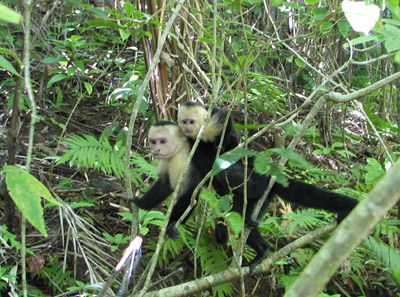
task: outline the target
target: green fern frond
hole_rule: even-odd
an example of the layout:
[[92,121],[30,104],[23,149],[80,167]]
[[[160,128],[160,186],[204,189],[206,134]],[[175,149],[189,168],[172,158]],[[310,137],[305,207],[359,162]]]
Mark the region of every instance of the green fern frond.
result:
[[[201,265],[203,275],[207,274],[216,273],[227,269],[228,265],[227,261],[227,256],[224,250],[218,247],[210,241],[212,241],[208,234],[203,233],[200,240],[200,244],[198,246],[197,255]],[[223,297],[224,296],[232,296],[233,292],[233,289],[230,283],[226,283],[219,285],[212,288],[213,296]]]
[[312,228],[316,226],[320,226],[323,222],[314,216],[312,211],[310,210],[297,210],[297,211],[290,213],[286,214],[287,218],[291,221],[289,228],[289,234],[293,233],[298,227],[303,228]]
[[374,255],[377,260],[384,266],[383,269],[390,271],[400,285],[400,257],[399,253],[393,245],[388,245],[382,241],[378,241],[372,237],[368,237],[365,242],[365,244],[368,248]]
[[141,173],[155,177],[157,176],[157,169],[155,165],[151,163],[150,163],[144,158],[140,155],[136,153],[134,153],[130,155],[131,159],[130,163],[134,165],[138,168]]
[[94,168],[102,171],[107,174],[113,174],[122,179],[124,175],[124,162],[120,155],[120,152],[113,148],[107,139],[105,139],[101,142],[91,135],[82,135],[84,136],[75,135],[66,139],[64,142],[68,148],[68,151],[58,160],[57,165],[67,162],[71,165],[75,165],[79,167],[90,168]]

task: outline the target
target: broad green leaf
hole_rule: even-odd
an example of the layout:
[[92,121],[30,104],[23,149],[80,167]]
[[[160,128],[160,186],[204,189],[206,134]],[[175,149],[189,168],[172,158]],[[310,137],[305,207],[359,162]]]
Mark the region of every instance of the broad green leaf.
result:
[[333,148],[342,147],[344,146],[344,143],[340,142],[334,142],[331,147],[333,150]]
[[296,65],[301,68],[305,68],[307,66],[301,59],[297,58],[294,59]]
[[[378,39],[378,37],[374,35],[364,35],[366,36],[361,36],[350,41],[351,45],[353,46]],[[348,47],[348,44],[345,44],[344,47]]]
[[338,28],[343,38],[346,38],[347,37],[350,30],[350,26],[348,22],[340,21],[338,23]]
[[2,4],[0,4],[0,20],[2,21],[9,22],[13,23],[18,24],[22,21],[23,18],[21,14],[18,13],[12,9]]
[[346,0],[342,2],[342,9],[344,13],[346,18],[354,30],[358,32],[363,32],[364,34],[368,34],[370,30],[374,27],[379,18],[380,12],[380,8],[376,5],[368,3],[364,1],[348,1]]
[[165,217],[165,216],[162,212],[158,211],[150,211],[144,216],[143,221],[143,225],[151,224],[162,226],[162,224],[160,225],[159,222],[164,223]]
[[398,51],[397,51],[394,57],[394,61],[398,64],[400,64],[400,50]]
[[118,29],[123,28],[120,24],[119,26],[116,22],[105,20],[107,19],[96,19],[85,22],[88,23],[86,24],[96,27],[107,27],[115,29]]
[[227,213],[226,218],[227,220],[229,225],[233,231],[236,237],[237,236],[238,236],[242,230],[243,228],[243,221],[242,216],[238,213],[234,211]]
[[119,29],[119,32],[122,40],[124,41],[130,37],[131,33],[128,31],[121,29]]
[[93,89],[92,85],[88,82],[84,82],[85,87],[89,95],[91,95],[93,90]]
[[125,2],[124,5],[124,9],[127,16],[127,17],[131,17],[133,13],[135,10],[135,6],[128,2]]
[[394,25],[399,27],[400,25],[400,20],[386,19],[382,19],[382,22],[386,24],[389,24]]
[[282,173],[280,169],[270,158],[269,154],[262,154],[258,156],[257,156],[254,162],[254,167],[255,171],[259,174],[264,175],[274,176],[276,179],[276,181],[284,186],[287,186],[288,184],[286,176]]
[[46,58],[41,61],[42,62],[47,64],[54,63],[62,61],[66,61],[67,59],[61,54],[56,57],[50,57]]
[[107,20],[108,16],[106,12],[101,8],[99,7],[90,7],[86,9],[89,9],[87,10],[93,13],[98,16],[104,20]]
[[218,203],[218,199],[215,194],[216,193],[211,192],[206,189],[202,189],[201,193],[201,197],[205,199],[213,209],[217,209]]
[[390,39],[385,41],[384,43],[386,48],[388,52],[393,52],[399,50],[400,50],[400,40],[396,38],[397,39]]
[[43,209],[41,205],[41,198],[45,199],[49,202],[59,206],[62,205],[55,199],[54,199],[46,187],[34,177],[26,171],[15,166],[5,165],[3,171],[5,174],[5,179],[9,193],[16,205],[23,215],[42,235],[47,236],[47,234],[43,217]]
[[313,166],[308,162],[298,153],[292,150],[281,148],[273,148],[268,151],[270,151],[276,153],[281,156],[297,163],[305,167],[306,168],[313,168]]
[[[330,21],[325,21],[327,22],[323,22],[320,26],[320,30],[323,31],[328,31],[333,29],[333,23]],[[326,33],[328,32],[323,32]]]
[[21,68],[23,67],[23,63],[20,58],[21,57],[19,57],[12,51],[6,48],[0,47],[0,54],[8,55],[14,58],[20,66]]
[[62,80],[68,77],[68,75],[66,74],[57,74],[53,76],[48,83],[47,86],[48,87],[52,86],[54,83]]
[[311,11],[314,16],[314,19],[319,20],[323,19],[325,18],[327,13],[327,9],[322,7],[316,7],[318,8],[313,8]]
[[219,156],[215,161],[213,165],[212,172],[213,176],[224,170],[228,168],[237,162],[241,157],[248,156],[253,156],[256,154],[255,153],[249,150],[243,149],[235,149],[235,150],[227,152]]
[[243,125],[239,123],[235,123],[234,126],[237,131],[248,129],[261,129],[267,126],[267,124],[251,124]]
[[311,5],[316,4],[320,2],[320,0],[305,0],[305,4]]
[[21,76],[16,70],[12,64],[6,59],[2,56],[0,54],[0,68],[6,69],[5,70],[10,72],[19,77],[21,77]]
[[384,173],[382,172],[374,171],[370,171],[366,173],[365,177],[365,181],[367,184],[374,185],[384,176]]
[[319,155],[325,153],[321,150],[318,149],[314,151],[311,153],[314,155]]

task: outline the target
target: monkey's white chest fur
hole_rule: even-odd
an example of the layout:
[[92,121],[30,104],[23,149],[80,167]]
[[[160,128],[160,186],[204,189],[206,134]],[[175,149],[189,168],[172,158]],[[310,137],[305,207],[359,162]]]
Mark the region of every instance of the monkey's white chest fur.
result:
[[[190,145],[186,140],[179,148],[177,152],[168,160],[160,160],[158,168],[158,174],[160,177],[167,174],[169,178],[170,184],[172,189],[175,189],[188,157],[190,152]],[[186,172],[185,176],[182,182],[181,189],[185,189],[188,181],[188,176],[190,176],[190,167]]]

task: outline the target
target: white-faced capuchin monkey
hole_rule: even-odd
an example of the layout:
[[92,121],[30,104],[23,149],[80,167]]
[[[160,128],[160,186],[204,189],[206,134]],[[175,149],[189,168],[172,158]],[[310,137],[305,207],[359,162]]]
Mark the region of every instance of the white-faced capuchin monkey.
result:
[[[254,248],[257,253],[256,257],[250,262],[250,272],[268,255],[269,245],[260,234],[257,228],[259,222],[252,219],[253,210],[267,189],[271,176],[254,172],[253,159],[249,157],[248,173],[244,175],[244,166],[240,161],[217,174],[213,180],[213,186],[216,192],[221,196],[229,194],[233,195],[233,205],[231,211],[235,211],[241,214],[243,210],[244,196],[243,185],[247,175],[247,203],[245,222],[252,229],[246,242],[250,247]],[[326,210],[337,213],[337,220],[339,224],[357,204],[357,200],[341,194],[330,192],[312,185],[299,181],[288,179],[288,186],[285,187],[278,183],[274,184],[263,207],[265,209],[275,194],[284,200],[308,207]],[[216,109],[211,116],[212,127],[204,129],[205,134],[201,140],[192,161],[203,176],[212,169],[221,135],[217,133],[223,129],[214,129],[223,125],[225,118],[221,109]],[[179,125],[187,137],[194,141],[204,120],[206,110],[202,105],[194,103],[185,103],[178,111]],[[233,122],[229,120],[222,153],[237,146],[236,133],[233,128]],[[227,231],[224,225],[216,225],[216,240],[220,243],[227,239]]]
[[[174,191],[191,149],[191,146],[179,127],[175,123],[167,121],[161,121],[153,125],[150,129],[148,137],[151,151],[155,158],[159,159],[158,170],[158,178],[141,198],[138,197],[132,198],[137,207],[148,210],[155,208],[160,203],[167,199],[170,194]],[[176,227],[176,223],[190,205],[191,197],[194,190],[201,180],[201,175],[193,164],[190,164],[180,188],[177,199],[173,208],[167,229],[167,235],[175,240],[180,236]],[[188,215],[184,221],[190,216]]]
[[[222,136],[225,123],[228,113],[225,109],[214,107],[211,113],[210,119],[205,127],[192,161],[203,177],[210,171],[217,156],[218,149]],[[185,135],[189,138],[189,142],[193,145],[205,120],[208,108],[200,103],[188,101],[181,105],[178,111],[178,124]],[[220,152],[222,154],[233,149],[238,145],[238,137],[231,118],[229,116]],[[228,231],[222,219],[218,218],[216,221],[216,226],[215,235],[217,243],[225,243],[228,239]]]

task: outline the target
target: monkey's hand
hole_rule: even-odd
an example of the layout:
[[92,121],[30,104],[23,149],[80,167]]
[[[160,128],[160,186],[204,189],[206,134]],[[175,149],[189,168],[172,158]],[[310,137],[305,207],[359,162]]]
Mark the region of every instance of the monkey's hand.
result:
[[166,233],[168,237],[174,240],[178,240],[180,237],[180,235],[178,229],[175,224],[176,223],[170,223],[167,227]]

